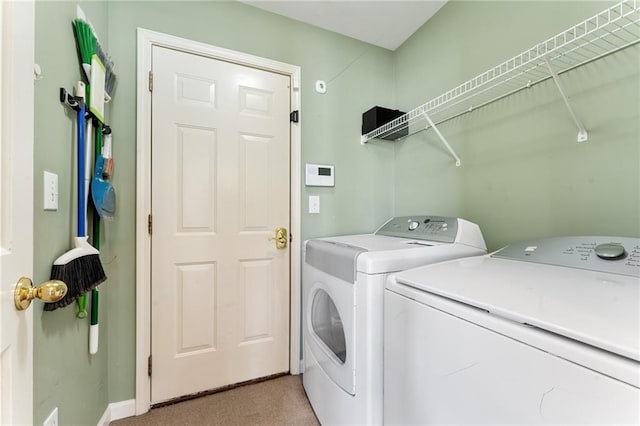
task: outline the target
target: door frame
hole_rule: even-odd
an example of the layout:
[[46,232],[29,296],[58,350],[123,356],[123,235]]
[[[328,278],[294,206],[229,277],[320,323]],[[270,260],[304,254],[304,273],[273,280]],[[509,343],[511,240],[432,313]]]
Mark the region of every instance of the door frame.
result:
[[[148,81],[152,63],[152,46],[159,46],[290,76],[291,77],[290,102],[292,110],[300,110],[300,67],[199,42],[141,28],[137,28],[137,72],[136,193],[136,409],[137,416],[150,410],[150,379],[148,375],[148,359],[151,353],[151,240],[147,227],[148,216],[151,211],[151,94]],[[301,123],[290,123],[290,232],[293,238],[290,244],[290,337],[289,362],[291,374],[300,374],[300,347],[301,259],[301,211],[299,207],[301,203],[300,175],[301,171]]]
[[[20,149],[3,154],[12,164],[6,170],[1,166],[2,179],[14,180],[29,191],[26,198],[20,193],[21,216],[13,220],[26,235],[5,235],[10,240],[8,249],[20,254],[0,253],[0,255],[11,255],[18,264],[16,268],[22,276],[33,277],[34,241],[33,235],[34,221],[34,133],[35,119],[34,78],[35,44],[35,2],[30,0],[19,2],[3,2],[0,6],[0,88],[1,95],[0,104],[0,129],[5,137],[19,141]],[[38,305],[32,306],[21,312],[16,311],[13,301],[13,292],[7,294],[3,291],[0,311],[5,310],[0,315],[12,320],[7,324],[15,327],[24,345],[19,347],[20,367],[15,371],[0,371],[13,379],[9,381],[11,387],[3,390],[11,393],[12,406],[8,407],[15,423],[33,424],[33,385],[34,311]],[[12,200],[0,200],[0,207],[6,213],[12,212]],[[7,225],[0,223],[0,229]],[[2,288],[8,284],[3,281]],[[19,275],[14,277],[16,283]],[[1,279],[6,274],[0,274]]]

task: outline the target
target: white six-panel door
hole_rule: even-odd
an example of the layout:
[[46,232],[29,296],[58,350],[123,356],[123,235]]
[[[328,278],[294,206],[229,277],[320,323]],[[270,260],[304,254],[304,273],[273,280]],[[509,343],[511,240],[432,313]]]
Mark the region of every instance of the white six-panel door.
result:
[[289,370],[289,249],[277,249],[272,237],[277,226],[289,228],[290,136],[289,131],[290,77],[244,66],[155,46],[152,51],[153,75],[152,108],[152,171],[151,304],[153,373],[151,379],[151,402],[155,403],[181,396]]
[[35,303],[27,310],[17,311],[14,305],[13,291],[20,276],[32,278],[33,234],[33,137],[34,115],[33,111],[34,5],[31,1],[19,2],[0,2],[0,146],[0,425],[28,425],[33,423],[33,353],[33,311],[42,305]]

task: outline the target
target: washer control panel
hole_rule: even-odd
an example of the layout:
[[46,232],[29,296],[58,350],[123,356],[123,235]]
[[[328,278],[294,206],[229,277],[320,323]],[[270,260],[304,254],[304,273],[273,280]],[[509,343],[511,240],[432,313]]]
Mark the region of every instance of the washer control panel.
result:
[[383,225],[375,234],[380,235],[435,241],[440,242],[453,243],[456,238],[458,230],[458,218],[435,216],[404,216],[393,218]]
[[561,237],[521,242],[510,245],[493,254],[492,257],[512,259],[561,266],[605,272],[640,277],[640,238],[589,236],[583,237]]

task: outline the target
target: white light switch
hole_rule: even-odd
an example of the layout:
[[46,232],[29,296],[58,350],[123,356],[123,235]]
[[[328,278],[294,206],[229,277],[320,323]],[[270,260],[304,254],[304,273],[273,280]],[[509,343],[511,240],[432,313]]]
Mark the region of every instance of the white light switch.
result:
[[53,211],[58,210],[58,175],[50,172],[44,171],[44,210],[51,210]]
[[309,196],[309,213],[314,214],[320,213],[320,197],[318,196]]

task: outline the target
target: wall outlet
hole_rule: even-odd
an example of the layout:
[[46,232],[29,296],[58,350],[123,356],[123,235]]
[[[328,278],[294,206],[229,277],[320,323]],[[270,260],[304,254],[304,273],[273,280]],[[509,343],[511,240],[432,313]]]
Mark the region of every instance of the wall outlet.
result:
[[43,426],[58,426],[58,408],[56,407],[51,413],[48,417],[43,423]]

